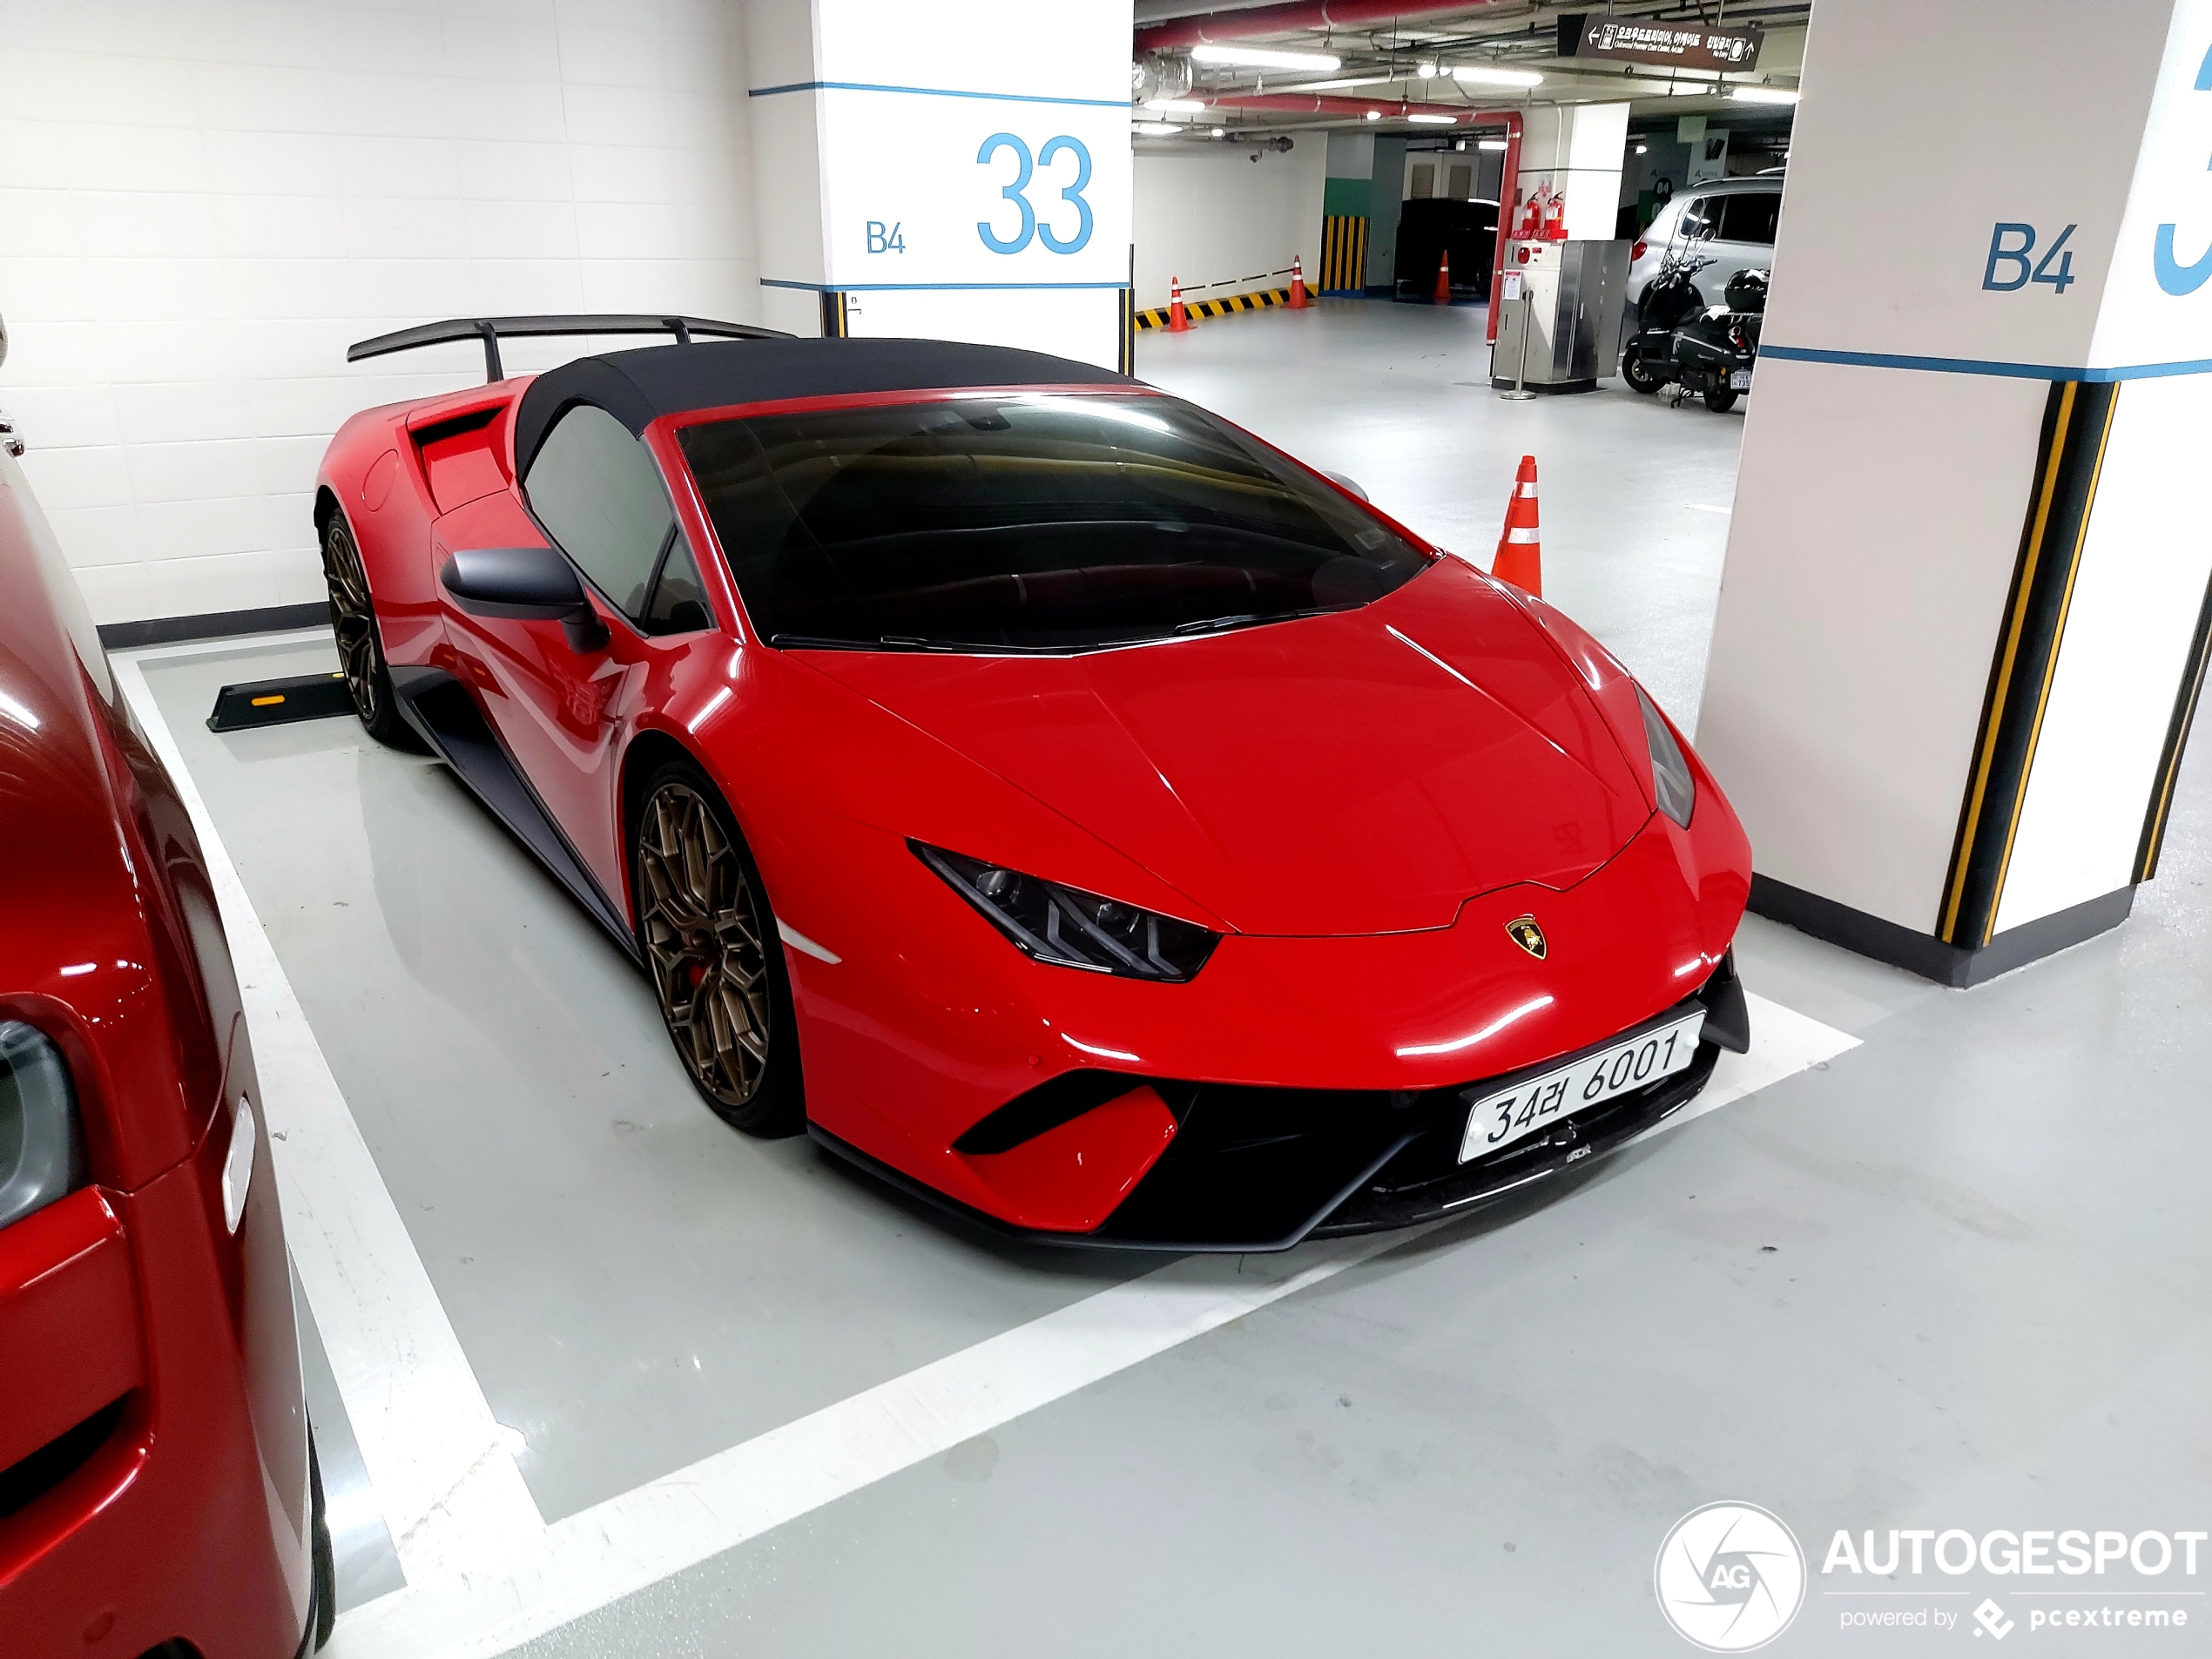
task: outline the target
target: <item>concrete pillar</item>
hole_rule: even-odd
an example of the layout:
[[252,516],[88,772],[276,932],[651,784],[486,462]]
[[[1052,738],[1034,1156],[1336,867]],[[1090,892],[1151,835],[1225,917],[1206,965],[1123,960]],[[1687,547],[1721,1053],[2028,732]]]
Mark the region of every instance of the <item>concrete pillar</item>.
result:
[[[1537,192],[1561,197],[1568,239],[1611,239],[1615,226],[1630,105],[1622,103],[1574,105],[1540,105],[1525,111],[1517,194],[1522,203]],[[1518,228],[1519,213],[1514,212],[1512,227]]]
[[1372,142],[1366,272],[1366,292],[1386,297],[1394,293],[1396,243],[1405,192],[1405,160],[1407,142],[1403,135],[1375,134]]
[[[1742,813],[1756,851],[1755,910],[1952,984],[1968,984],[2117,924],[2151,876],[2212,631],[2212,543],[2201,506],[2212,401],[2212,0],[2101,0],[2093,22],[2070,0],[2014,0],[1997,28],[1982,0],[1864,0],[1815,10],[1697,742]],[[1959,134],[1938,178],[1865,165],[1866,109],[1939,106]]]
[[745,8],[760,267],[768,322],[799,333],[958,339],[1035,348],[1109,367],[1128,367],[1130,336],[1130,0],[974,0],[951,11],[901,0],[751,0]]

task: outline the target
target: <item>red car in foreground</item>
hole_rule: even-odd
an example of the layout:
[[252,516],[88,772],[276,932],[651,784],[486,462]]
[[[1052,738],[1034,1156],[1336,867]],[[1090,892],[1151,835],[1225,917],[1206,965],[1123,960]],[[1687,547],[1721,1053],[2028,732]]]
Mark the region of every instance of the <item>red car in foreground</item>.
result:
[[334,1587],[303,1400],[285,1240],[258,1085],[227,949],[196,839],[175,790],[124,706],[74,582],[14,459],[0,454],[0,859],[7,899],[0,921],[0,1652],[13,1659],[188,1652],[205,1659],[291,1659],[330,1629]]
[[[1749,1030],[1729,951],[1750,887],[1749,846],[1712,778],[1619,664],[1561,614],[1428,546],[1348,491],[1217,418],[1121,375],[1032,353],[924,341],[794,340],[702,320],[585,317],[438,323],[361,343],[351,356],[482,339],[490,384],[356,415],[329,447],[314,506],[341,654],[358,712],[378,738],[434,748],[650,973],[679,1055],[710,1105],[749,1131],[806,1130],[839,1154],[992,1225],[1060,1242],[1245,1251],[1445,1215],[1609,1149],[1682,1106]],[[501,335],[669,331],[679,343],[584,358],[533,378],[500,377]]]

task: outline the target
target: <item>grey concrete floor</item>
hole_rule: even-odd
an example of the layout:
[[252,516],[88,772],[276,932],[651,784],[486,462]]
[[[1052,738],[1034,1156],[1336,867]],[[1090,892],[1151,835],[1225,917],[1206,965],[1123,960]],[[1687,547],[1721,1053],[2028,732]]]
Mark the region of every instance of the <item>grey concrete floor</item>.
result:
[[[1676,1518],[1714,1498],[1757,1502],[1788,1520],[1813,1559],[1812,1595],[1777,1653],[1851,1653],[1968,1640],[1928,1629],[1845,1632],[1817,1566],[1836,1528],[2190,1528],[2212,1515],[2206,1076],[2212,1068],[2212,772],[2200,750],[2184,776],[2162,873],[2120,931],[1966,994],[1939,989],[1754,920],[1739,943],[1753,989],[1864,1038],[1863,1046],[1606,1163],[1569,1191],[1426,1235],[529,1642],[533,1659],[604,1655],[1677,1654],[1650,1591],[1653,1554]],[[982,1245],[826,1165],[803,1143],[751,1143],[717,1124],[685,1089],[637,974],[438,766],[378,749],[343,721],[216,738],[199,725],[218,683],[324,665],[317,646],[147,664],[147,675],[497,1416],[524,1435],[522,1471],[552,1519],[1096,1290],[1130,1270]],[[1387,511],[1486,562],[1519,455],[1541,458],[1548,590],[1693,718],[1727,519],[1741,419],[1609,392],[1514,406],[1487,392],[1477,312],[1355,303],[1222,320],[1141,343],[1140,371],[1313,462],[1358,475]],[[2035,1634],[2035,1651],[2209,1650],[2192,1631]],[[2026,1621],[2017,1579],[1929,1577],[1953,1613],[1991,1594]],[[352,1572],[386,1571],[369,1537]]]

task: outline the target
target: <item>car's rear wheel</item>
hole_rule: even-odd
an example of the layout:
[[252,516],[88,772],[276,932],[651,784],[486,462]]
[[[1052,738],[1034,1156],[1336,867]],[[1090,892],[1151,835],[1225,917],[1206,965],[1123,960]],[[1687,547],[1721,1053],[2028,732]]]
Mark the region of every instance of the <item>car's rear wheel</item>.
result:
[[657,769],[642,789],[631,834],[631,869],[638,916],[638,935],[669,1033],[692,1082],[712,1109],[740,1130],[762,1136],[797,1132],[804,1124],[803,1093],[792,999],[780,942],[758,869],[720,793],[695,764],[672,759]]
[[1639,394],[1652,395],[1661,390],[1665,381],[1653,374],[1645,366],[1640,350],[1632,345],[1622,359],[1622,377],[1629,388]]
[[334,511],[325,529],[322,552],[333,631],[351,698],[359,719],[373,738],[390,746],[419,752],[424,747],[400,712],[381,647],[370,594],[359,550],[342,513]]

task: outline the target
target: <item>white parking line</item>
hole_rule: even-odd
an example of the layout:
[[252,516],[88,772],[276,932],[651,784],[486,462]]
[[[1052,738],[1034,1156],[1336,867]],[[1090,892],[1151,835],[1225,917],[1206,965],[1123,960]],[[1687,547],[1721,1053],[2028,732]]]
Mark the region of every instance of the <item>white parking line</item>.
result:
[[1648,1131],[1639,1140],[1664,1134],[1699,1116],[1859,1045],[1860,1039],[1752,993],[1747,993],[1752,1035],[1752,1049],[1743,1055],[1723,1052],[1707,1086],[1681,1113]]
[[201,843],[243,997],[266,1121],[273,1136],[287,1238],[401,1565],[410,1581],[471,1571],[545,1528],[424,1268],[139,666],[165,657],[209,654],[206,649],[182,646],[111,659],[118,683],[178,789]]
[[[522,1481],[449,1323],[138,665],[118,658],[117,677],[185,800],[201,840],[239,974],[271,1128],[286,1132],[277,1161],[291,1245],[409,1583],[344,1615],[327,1651],[332,1659],[460,1659],[500,1653],[1406,1242],[1423,1229],[1306,1246],[1285,1257],[1185,1258],[922,1366],[547,1527]],[[1707,1089],[1666,1130],[1856,1046],[1857,1039],[1754,995],[1750,1054],[1723,1056]],[[186,647],[140,653],[139,661],[211,650]]]
[[[1421,1228],[1305,1247],[1288,1257],[1185,1258],[860,1393],[562,1521],[505,1562],[496,1580],[415,1586],[359,1609],[341,1624],[329,1659],[468,1659],[500,1653],[1183,1343],[1325,1279],[1429,1230]],[[1754,1048],[1745,1055],[1725,1055],[1693,1107],[1651,1132],[1656,1135],[1858,1045],[1858,1039],[1760,997],[1750,997]]]

